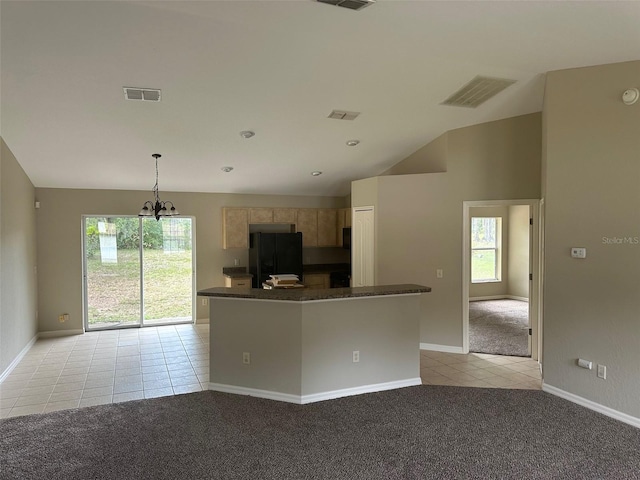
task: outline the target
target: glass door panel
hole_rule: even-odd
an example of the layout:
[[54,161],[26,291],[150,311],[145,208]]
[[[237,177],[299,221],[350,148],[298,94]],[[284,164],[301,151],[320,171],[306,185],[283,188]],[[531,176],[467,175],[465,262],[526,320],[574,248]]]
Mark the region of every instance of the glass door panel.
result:
[[138,217],[84,217],[85,308],[86,330],[140,325],[141,299],[140,264],[140,226]]
[[154,218],[142,218],[143,244],[143,278],[144,308],[143,325],[152,325],[185,322],[191,322],[193,318],[193,262],[192,239],[192,218],[162,218],[158,221]]

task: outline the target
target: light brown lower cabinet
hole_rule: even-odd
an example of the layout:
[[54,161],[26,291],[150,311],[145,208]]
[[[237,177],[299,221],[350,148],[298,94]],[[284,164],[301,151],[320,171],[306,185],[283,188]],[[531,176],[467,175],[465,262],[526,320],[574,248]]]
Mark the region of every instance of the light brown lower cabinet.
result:
[[322,273],[320,274],[305,274],[303,277],[303,283],[307,288],[322,289],[330,288],[330,275],[327,273]]
[[245,287],[250,288],[252,285],[252,278],[250,277],[232,278],[234,277],[225,277],[225,287],[230,287],[234,288],[241,287]]

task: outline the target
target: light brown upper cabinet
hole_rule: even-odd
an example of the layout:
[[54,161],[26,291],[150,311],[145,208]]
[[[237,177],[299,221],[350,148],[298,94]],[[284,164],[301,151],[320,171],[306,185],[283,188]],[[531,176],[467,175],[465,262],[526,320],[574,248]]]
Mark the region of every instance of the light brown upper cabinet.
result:
[[250,208],[249,223],[251,224],[274,223],[274,209],[270,208]]
[[[337,235],[337,218],[338,210],[334,209],[317,209],[317,223],[318,227],[317,232],[317,246],[338,246]],[[339,234],[343,234],[341,230]]]
[[273,208],[273,223],[282,224],[296,224],[297,218],[297,209],[291,208]]
[[318,209],[298,209],[297,214],[296,227],[296,231],[303,233],[303,247],[313,247],[318,246]]
[[344,212],[345,223],[345,227],[349,227],[348,228],[352,227],[352,209],[350,208],[346,208],[341,210]]
[[248,238],[249,210],[245,208],[223,208],[223,249],[236,248],[248,248]]
[[351,208],[346,208],[338,210],[337,215],[337,245],[342,248],[343,245],[343,228],[351,227]]

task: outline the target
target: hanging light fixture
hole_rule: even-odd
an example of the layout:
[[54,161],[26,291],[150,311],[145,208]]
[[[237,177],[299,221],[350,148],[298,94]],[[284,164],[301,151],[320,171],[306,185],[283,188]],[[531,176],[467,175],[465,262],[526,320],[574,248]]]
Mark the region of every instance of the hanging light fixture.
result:
[[[161,201],[159,197],[158,176],[158,159],[162,156],[156,153],[151,156],[155,158],[156,181],[152,190],[154,194],[154,199],[155,203],[152,201],[146,201],[143,206],[138,216],[155,216],[156,220],[158,220],[162,217],[167,217],[179,215],[179,214],[172,201]],[[169,209],[166,207],[170,205]]]

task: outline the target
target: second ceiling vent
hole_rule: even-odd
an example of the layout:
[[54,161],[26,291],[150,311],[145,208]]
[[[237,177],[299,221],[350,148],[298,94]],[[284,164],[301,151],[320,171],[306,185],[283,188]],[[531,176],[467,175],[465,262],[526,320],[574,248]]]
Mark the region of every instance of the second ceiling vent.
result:
[[334,119],[345,120],[353,120],[359,116],[361,112],[351,112],[347,111],[333,110],[328,116],[328,118]]
[[508,87],[516,82],[516,80],[479,76],[476,77],[456,92],[447,98],[442,104],[445,105],[472,108],[476,108]]
[[157,89],[146,88],[128,87],[123,87],[124,92],[126,100],[144,101],[159,102],[161,99],[161,90]]
[[342,7],[354,10],[360,10],[366,7],[375,3],[375,0],[316,0],[320,3],[324,3]]

